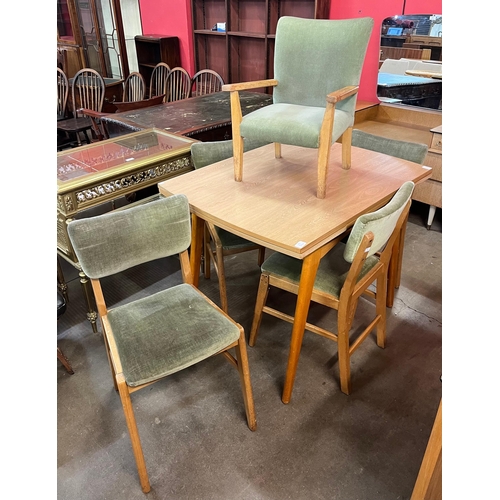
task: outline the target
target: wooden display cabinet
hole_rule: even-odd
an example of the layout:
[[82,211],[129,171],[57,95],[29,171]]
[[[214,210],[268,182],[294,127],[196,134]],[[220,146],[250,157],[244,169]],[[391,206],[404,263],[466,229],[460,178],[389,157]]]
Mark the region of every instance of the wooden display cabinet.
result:
[[[273,78],[274,54],[274,42],[278,18],[284,16],[292,16],[321,19],[328,19],[331,0],[191,0],[193,35],[195,54],[195,71],[208,68],[217,71],[222,77],[225,83],[233,83]],[[219,23],[225,23],[226,31],[216,31],[212,29]]]
[[135,42],[139,73],[145,78],[148,87],[153,69],[160,61],[168,64],[171,69],[181,65],[179,42],[179,37],[154,34],[149,35],[135,35]]

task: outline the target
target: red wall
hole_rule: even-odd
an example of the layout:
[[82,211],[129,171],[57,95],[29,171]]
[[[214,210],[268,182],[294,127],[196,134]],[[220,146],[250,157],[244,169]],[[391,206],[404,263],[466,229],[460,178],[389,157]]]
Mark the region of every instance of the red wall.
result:
[[[442,14],[442,0],[352,0],[348,1],[336,0],[331,0],[330,19],[338,19],[370,16],[374,18],[375,23],[373,32],[368,47],[360,83],[359,99],[374,102],[379,102],[376,95],[381,25],[384,18],[399,14]],[[194,71],[194,57],[191,27],[191,0],[139,0],[140,4],[143,34],[162,34],[180,37],[181,64],[192,75]]]

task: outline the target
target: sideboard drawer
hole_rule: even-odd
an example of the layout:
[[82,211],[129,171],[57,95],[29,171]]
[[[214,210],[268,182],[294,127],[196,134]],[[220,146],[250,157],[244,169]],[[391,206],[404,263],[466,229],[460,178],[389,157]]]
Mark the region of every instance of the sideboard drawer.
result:
[[424,161],[424,165],[431,167],[433,170],[431,179],[438,181],[442,181],[442,155],[438,153],[428,152],[426,157]]

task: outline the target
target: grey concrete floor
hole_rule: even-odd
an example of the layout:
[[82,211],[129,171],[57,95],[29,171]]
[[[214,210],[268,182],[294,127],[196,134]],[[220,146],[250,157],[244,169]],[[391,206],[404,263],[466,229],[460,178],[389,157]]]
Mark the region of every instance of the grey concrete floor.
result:
[[[377,348],[373,335],[365,341],[352,358],[352,395],[346,396],[339,389],[336,344],[309,332],[305,335],[291,402],[285,406],[281,401],[291,325],[264,314],[257,344],[248,351],[258,427],[255,433],[247,428],[237,371],[219,355],[131,395],[152,488],[149,494],[142,494],[118,393],[114,391],[102,336],[92,332],[76,270],[63,261],[70,299],[66,313],[57,321],[58,343],[76,371],[70,376],[56,359],[57,367],[57,497],[62,500],[132,499],[269,500],[301,499],[378,500],[409,500],[441,397],[442,349],[442,237],[441,212],[438,208],[431,230],[426,230],[427,206],[413,202],[406,236],[402,278],[393,309],[388,310],[386,349]],[[259,277],[256,252],[227,258],[229,312],[249,333]],[[181,281],[176,259],[166,259],[155,265],[147,264],[103,283],[115,302],[126,299],[151,282],[152,289]],[[334,327],[337,313],[318,305],[311,305],[310,320]],[[218,303],[217,277],[213,272],[210,280],[200,279],[200,289]],[[294,296],[272,289],[269,300],[293,311]],[[360,299],[353,332],[374,309],[371,300]]]

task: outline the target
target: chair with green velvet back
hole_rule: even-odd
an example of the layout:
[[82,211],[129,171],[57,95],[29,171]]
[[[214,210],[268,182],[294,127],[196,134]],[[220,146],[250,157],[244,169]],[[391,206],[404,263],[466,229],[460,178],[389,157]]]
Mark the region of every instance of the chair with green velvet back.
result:
[[[193,279],[187,250],[191,242],[190,210],[187,198],[180,194],[114,212],[69,222],[68,233],[82,270],[91,281],[96,300],[115,389],[119,392],[136,462],[142,491],[149,492],[150,484],[133,409],[131,393],[215,355],[222,354],[237,368],[241,382],[248,426],[252,431],[257,428],[243,328],[192,285]],[[104,298],[105,285],[101,285],[100,279],[125,271],[135,266],[170,256],[178,256],[182,273],[181,283],[153,292],[146,288],[135,296],[108,308]]]
[[[428,151],[428,146],[424,144],[397,140],[371,134],[354,128],[352,136],[352,146],[370,150],[396,157],[423,165]],[[392,307],[394,302],[395,290],[400,287],[402,265],[407,219],[405,219],[401,228],[400,236],[395,242],[389,271],[387,295],[387,306]]]
[[[414,186],[414,182],[405,182],[388,204],[377,211],[360,216],[356,221],[346,243],[339,242],[321,259],[314,284],[311,300],[328,307],[337,310],[337,324],[336,333],[307,322],[305,329],[337,342],[341,391],[348,395],[351,390],[350,357],[376,326],[377,346],[384,348],[386,339],[386,296],[388,269],[393,246],[409,210]],[[249,341],[250,346],[255,346],[263,312],[293,324],[294,317],[266,305],[269,288],[276,287],[297,295],[302,267],[301,260],[277,252],[268,257],[263,264]],[[351,344],[350,335],[356,310],[360,297],[375,281],[377,289],[375,311],[375,316]],[[361,329],[362,325],[356,325],[357,329]],[[369,298],[374,295],[368,292]]]
[[[262,265],[265,257],[265,248],[248,240],[206,222],[204,238],[203,251],[204,277],[210,279],[211,261],[213,260],[215,270],[218,278],[221,308],[228,313],[227,287],[224,262],[224,257],[253,250],[258,250],[258,266]],[[213,142],[199,142],[191,145],[191,155],[194,167],[198,169],[228,158],[232,157],[232,140]],[[247,140],[245,144],[245,151],[251,150],[269,143],[270,142]]]
[[[243,181],[243,141],[249,139],[265,140],[275,143],[275,157],[281,158],[281,144],[286,144],[318,149],[318,167],[317,198],[326,197],[326,181],[331,145],[341,138],[342,146],[342,168],[349,169],[351,165],[351,136],[360,77],[367,46],[375,22],[370,17],[338,20],[306,19],[287,16],[282,16],[278,21],[275,40],[274,67],[274,78],[252,82],[225,84],[221,90],[230,91],[234,167],[235,181]],[[273,87],[273,104],[242,116],[238,92],[260,87]]]

